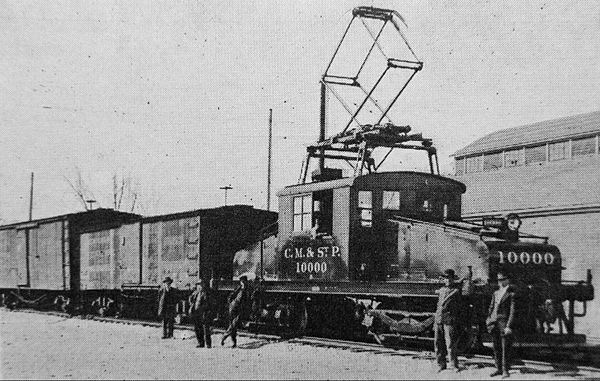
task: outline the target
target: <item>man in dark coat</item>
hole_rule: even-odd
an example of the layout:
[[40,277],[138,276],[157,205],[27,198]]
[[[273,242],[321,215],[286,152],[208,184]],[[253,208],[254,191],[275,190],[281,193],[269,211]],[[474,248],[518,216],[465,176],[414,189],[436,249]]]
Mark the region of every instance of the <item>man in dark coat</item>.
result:
[[251,302],[251,308],[250,321],[258,321],[262,316],[264,304],[264,296],[265,288],[262,277],[257,277],[254,282],[250,298]]
[[170,287],[173,281],[170,277],[166,277],[163,282],[162,286],[159,289],[158,300],[158,317],[162,319],[163,323],[163,339],[172,338],[173,336],[174,324],[174,320],[176,312],[176,306],[179,301],[176,288]]
[[210,324],[212,317],[212,307],[213,307],[211,291],[206,285],[205,280],[201,279],[196,283],[196,288],[189,298],[190,306],[190,315],[194,324],[195,333],[198,343],[197,347],[202,348],[204,347],[211,348],[211,331]]
[[435,292],[439,293],[437,307],[434,319],[434,343],[439,372],[446,369],[447,360],[446,357],[449,356],[451,365],[456,372],[460,371],[457,355],[457,346],[459,331],[461,309],[463,308],[463,296],[469,295],[472,289],[471,280],[471,271],[469,268],[469,278],[458,283],[455,271],[451,269],[447,269],[442,276],[446,285]]
[[494,292],[490,304],[486,321],[488,332],[492,334],[495,359],[497,370],[490,375],[491,377],[500,375],[504,378],[509,378],[510,353],[513,337],[513,324],[515,313],[515,295],[510,286],[510,281],[506,274],[498,272],[498,279],[499,289]]
[[241,319],[245,317],[249,302],[250,296],[250,291],[248,287],[248,280],[246,276],[242,276],[240,279],[240,283],[232,293],[228,297],[228,313],[229,325],[227,330],[223,336],[221,341],[221,345],[224,345],[226,338],[230,336],[233,343],[232,347],[237,347],[237,330],[241,322]]

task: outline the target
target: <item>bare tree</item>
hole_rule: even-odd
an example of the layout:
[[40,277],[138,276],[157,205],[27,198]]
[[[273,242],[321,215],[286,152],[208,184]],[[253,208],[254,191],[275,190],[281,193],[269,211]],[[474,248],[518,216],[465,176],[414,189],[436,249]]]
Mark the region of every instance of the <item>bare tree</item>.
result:
[[81,203],[85,210],[89,210],[92,206],[86,201],[95,198],[92,192],[87,185],[83,178],[81,169],[75,166],[75,178],[72,182],[67,176],[63,176],[64,179],[69,185],[73,191],[74,194]]
[[[143,212],[156,206],[158,202],[158,198],[154,195],[148,198],[147,202],[141,204],[141,187],[139,182],[135,180],[131,174],[126,174],[115,172],[112,176],[112,191],[102,191],[96,187],[90,186],[85,180],[81,170],[76,166],[73,180],[64,176],[65,181],[68,183],[74,194],[81,203],[85,210],[89,210],[91,207],[86,200],[93,199],[97,200],[99,206],[110,204],[114,210],[130,212]],[[101,199],[97,199],[91,189],[93,187],[101,195]],[[105,203],[102,200],[107,201],[110,193],[110,201]]]
[[116,210],[125,210],[131,212],[135,210],[139,194],[139,187],[130,175],[123,175],[113,174],[113,208]]

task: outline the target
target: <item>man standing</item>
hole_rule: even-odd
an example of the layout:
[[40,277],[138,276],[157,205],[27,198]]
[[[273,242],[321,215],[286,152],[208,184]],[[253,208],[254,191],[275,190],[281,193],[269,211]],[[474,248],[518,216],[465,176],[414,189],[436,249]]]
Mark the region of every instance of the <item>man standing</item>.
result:
[[262,277],[257,277],[255,279],[250,298],[251,302],[251,306],[250,321],[258,321],[262,316],[264,301],[263,301],[265,289]]
[[438,301],[434,323],[434,344],[438,366],[438,373],[446,369],[446,357],[449,356],[451,364],[455,372],[460,371],[457,355],[457,345],[459,333],[460,318],[460,314],[463,304],[462,297],[471,294],[471,270],[469,267],[469,276],[465,285],[458,282],[454,270],[450,269],[445,270],[443,275],[445,286],[437,290],[438,296]]
[[206,286],[204,279],[200,279],[196,284],[196,288],[190,297],[190,315],[193,321],[196,336],[198,343],[197,348],[202,348],[204,347],[211,348],[211,333],[210,322],[212,318],[212,296],[210,291]]
[[504,378],[509,378],[510,349],[512,342],[513,334],[512,330],[515,311],[515,296],[510,287],[510,283],[509,279],[505,273],[498,272],[497,278],[498,278],[499,289],[493,293],[486,322],[488,332],[492,334],[495,359],[497,370],[490,375],[491,377],[500,375]]
[[173,281],[170,277],[166,277],[163,282],[162,286],[159,288],[158,303],[158,317],[162,319],[163,323],[163,335],[162,339],[172,338],[173,336],[175,312],[178,301],[177,290],[171,286]]
[[241,318],[245,316],[245,312],[248,307],[250,292],[248,288],[248,280],[246,276],[242,276],[240,279],[240,284],[228,297],[229,306],[228,311],[229,325],[227,330],[221,340],[221,345],[224,345],[226,338],[230,336],[233,343],[232,347],[237,347],[237,330],[241,322]]

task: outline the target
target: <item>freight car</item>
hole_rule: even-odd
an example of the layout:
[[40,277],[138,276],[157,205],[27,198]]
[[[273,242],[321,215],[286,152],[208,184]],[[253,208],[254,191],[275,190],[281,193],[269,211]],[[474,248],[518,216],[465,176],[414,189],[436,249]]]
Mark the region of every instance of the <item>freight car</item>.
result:
[[122,315],[127,313],[140,317],[153,315],[156,289],[164,277],[169,276],[174,279],[174,285],[182,290],[182,299],[199,278],[231,279],[233,254],[257,237],[259,230],[276,221],[276,213],[255,209],[250,206],[236,205],[149,217],[101,209],[0,227],[2,290],[2,304],[14,306],[23,305],[41,308],[57,308],[68,312]]
[[[174,280],[173,286],[181,291],[181,300],[185,300],[198,279],[231,279],[234,253],[254,241],[262,228],[275,222],[277,214],[243,205],[236,205],[143,218],[111,229],[102,229],[85,233],[81,237],[81,289],[85,296],[84,304],[94,313],[149,317],[155,315],[156,288],[167,275]],[[183,316],[185,308],[183,302],[180,308]]]
[[0,285],[2,304],[47,307],[57,303],[61,309],[71,308],[72,302],[78,295],[80,276],[79,248],[81,235],[88,231],[100,229],[108,229],[138,219],[139,215],[120,212],[108,209],[95,209],[97,210],[69,214],[0,226]]

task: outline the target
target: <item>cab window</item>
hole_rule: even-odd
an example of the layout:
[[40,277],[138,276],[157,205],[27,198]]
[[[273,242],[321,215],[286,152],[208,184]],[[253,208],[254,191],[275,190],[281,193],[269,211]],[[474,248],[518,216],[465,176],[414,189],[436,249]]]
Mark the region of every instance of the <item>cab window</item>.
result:
[[359,191],[358,194],[358,210],[359,208],[361,226],[366,227],[372,227],[372,214],[373,210],[372,201],[372,191]]
[[398,191],[383,191],[382,204],[382,208],[385,210],[400,210],[400,192]]
[[293,198],[293,231],[297,232],[311,229],[312,221],[312,198],[310,194],[308,195],[298,196]]

